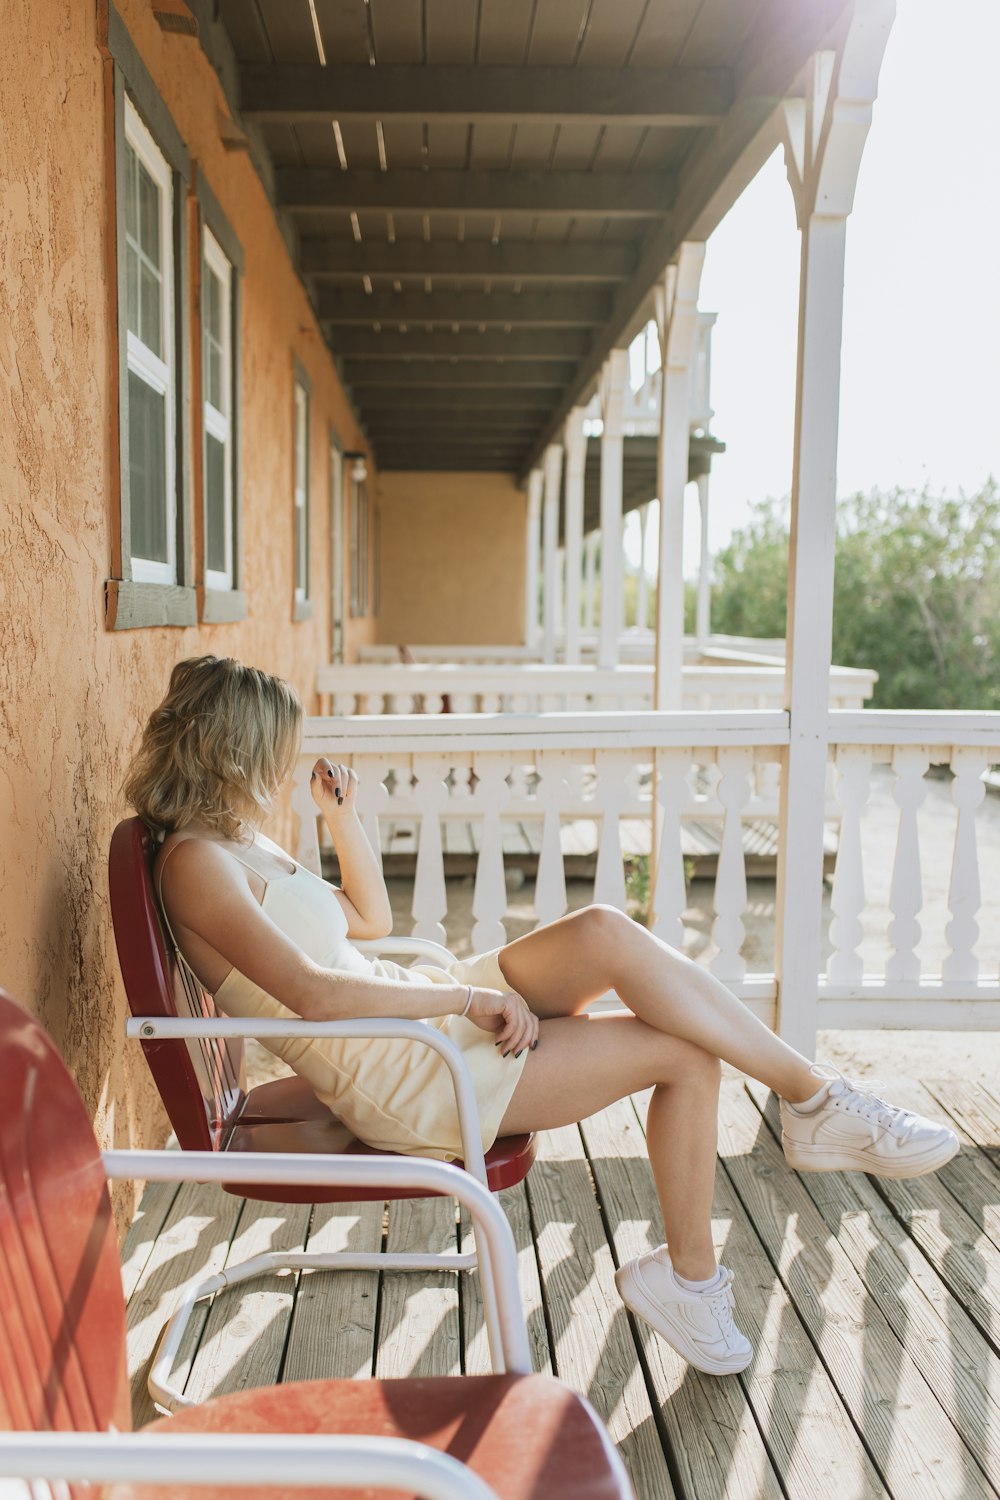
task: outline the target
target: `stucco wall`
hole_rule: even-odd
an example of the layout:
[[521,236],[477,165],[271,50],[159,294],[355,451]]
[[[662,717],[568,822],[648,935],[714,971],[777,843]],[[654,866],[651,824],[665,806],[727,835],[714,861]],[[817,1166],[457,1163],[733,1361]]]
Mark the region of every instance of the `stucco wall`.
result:
[[[113,464],[115,331],[107,271],[113,225],[106,146],[105,61],[99,46],[98,0],[9,0],[0,63],[0,650],[0,984],[40,1016],[72,1068],[107,1145],[158,1145],[166,1126],[140,1054],[127,1050],[122,1034],[125,1011],[109,915],[105,860],[111,829],[125,811],[117,790],[142,722],[163,691],[175,660],[207,651],[239,657],[290,678],[311,709],[316,663],[329,657],[330,558],[328,424],[334,422],[345,448],[365,448],[255,171],[245,153],[223,151],[216,126],[222,91],[196,40],[159,31],[146,0],[123,0],[119,8],[148,70],[244,248],[242,460],[244,477],[243,556],[250,617],[238,624],[109,632],[104,625],[104,587],[109,575],[118,479]],[[312,379],[311,620],[292,622],[292,371],[296,355]],[[348,648],[373,635],[371,620],[349,624]],[[278,838],[293,834],[287,806],[271,829]]]
[[523,641],[526,497],[508,474],[391,472],[379,475],[378,502],[381,515],[381,602],[377,638],[384,643],[431,644],[503,644]]

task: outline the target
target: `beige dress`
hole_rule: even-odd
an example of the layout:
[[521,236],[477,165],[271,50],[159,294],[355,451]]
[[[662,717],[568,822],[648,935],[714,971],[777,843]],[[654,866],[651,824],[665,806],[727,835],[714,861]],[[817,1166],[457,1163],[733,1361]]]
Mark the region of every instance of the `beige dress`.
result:
[[[451,1075],[443,1058],[436,1051],[405,1039],[319,1040],[289,1038],[262,1043],[309,1083],[318,1097],[362,1140],[379,1149],[451,1159],[461,1156],[461,1141]],[[408,967],[362,955],[347,939],[347,917],[331,886],[297,863],[293,873],[267,882],[261,906],[269,918],[318,965],[338,973],[370,975],[409,984],[435,983],[510,990],[497,962],[499,949],[441,966],[423,963]],[[459,1047],[469,1070],[477,1099],[484,1151],[493,1145],[527,1058],[503,1057],[490,1034],[462,1016],[450,1014],[428,1020]],[[218,1009],[231,1017],[301,1019],[234,967],[213,996]]]

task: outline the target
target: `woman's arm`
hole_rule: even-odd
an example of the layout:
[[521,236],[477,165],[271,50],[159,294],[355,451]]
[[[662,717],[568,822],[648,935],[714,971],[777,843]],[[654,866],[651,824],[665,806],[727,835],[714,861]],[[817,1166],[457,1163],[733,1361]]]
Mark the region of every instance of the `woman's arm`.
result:
[[321,757],[315,764],[311,776],[310,789],[314,800],[321,811],[335,847],[341,874],[342,889],[337,895],[348,919],[348,937],[364,939],[386,937],[392,930],[392,911],[384,881],[377,859],[358,816],[356,803],[358,778],[355,772]]
[[[464,1012],[468,996],[468,986],[412,983],[325,969],[312,961],[267,915],[254,895],[240,867],[212,840],[188,839],[177,847],[163,873],[161,889],[171,923],[180,936],[190,932],[281,1004],[307,1021],[328,1021],[385,1017],[414,1020]],[[517,1050],[537,1039],[537,1020],[517,994],[475,988],[468,1016],[507,1050]]]

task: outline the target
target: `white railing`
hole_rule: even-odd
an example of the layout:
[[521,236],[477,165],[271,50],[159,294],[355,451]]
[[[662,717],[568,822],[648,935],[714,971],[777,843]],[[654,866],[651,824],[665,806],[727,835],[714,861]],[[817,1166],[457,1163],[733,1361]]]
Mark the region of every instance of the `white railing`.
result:
[[[744,948],[748,903],[744,824],[758,818],[777,820],[789,737],[787,713],[759,711],[708,714],[592,712],[585,715],[312,718],[308,720],[293,800],[301,818],[298,858],[315,871],[321,866],[318,827],[308,787],[309,770],[318,753],[354,765],[360,774],[359,810],[376,847],[388,826],[410,822],[417,854],[411,904],[413,934],[441,941],[450,901],[445,873],[446,826],[457,819],[474,827],[473,948],[479,952],[507,941],[504,832],[530,821],[539,855],[533,909],[539,922],[549,922],[567,911],[565,832],[584,819],[592,825],[597,860],[589,899],[627,908],[622,831],[639,819],[656,825],[655,845],[661,852],[652,894],[655,933],[677,947],[690,946],[688,880],[681,843],[685,819],[716,819],[718,856],[712,896],[710,968],[772,1025],[778,1020],[773,935],[749,973]],[[980,864],[987,858],[990,895],[1000,888],[1000,813],[984,803],[986,764],[1000,761],[1000,714],[831,713],[831,771],[841,829],[830,905],[817,878],[815,911],[831,956],[822,963],[817,949],[817,991],[801,1001],[817,1008],[819,1026],[999,1027],[1000,1023],[1000,924],[983,920]],[[778,847],[778,861],[790,861],[786,884],[796,879],[794,838]],[[937,810],[934,826],[922,826],[919,810],[926,798]],[[925,906],[930,945],[920,941]]]
[[[626,711],[652,708],[655,670],[649,665],[625,664],[612,668],[525,663],[518,665],[437,663],[367,664],[322,666],[317,673],[316,690],[329,698],[331,712],[336,716],[429,713],[534,713],[612,709]],[[783,708],[785,664],[760,658],[756,663],[741,663],[738,652],[720,654],[719,663],[683,667],[683,708],[693,711]],[[830,679],[830,707],[842,710],[860,708],[872,694],[878,674],[868,670],[833,667]]]

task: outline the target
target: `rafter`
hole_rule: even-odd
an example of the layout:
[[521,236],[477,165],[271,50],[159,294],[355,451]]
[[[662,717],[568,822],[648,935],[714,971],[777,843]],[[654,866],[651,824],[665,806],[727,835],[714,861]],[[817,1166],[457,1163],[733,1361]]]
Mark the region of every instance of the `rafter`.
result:
[[410,360],[365,360],[351,359],[343,362],[344,380],[353,387],[380,386],[453,387],[459,390],[473,386],[485,387],[546,388],[555,394],[572,379],[577,365],[550,361],[513,360],[499,361],[414,359]]
[[479,242],[361,241],[309,237],[301,240],[300,267],[303,273],[317,277],[372,276],[385,275],[397,278],[421,278],[438,275],[456,279],[515,278],[519,280],[626,281],[635,271],[637,256],[632,245],[584,243],[560,244],[508,240],[497,245]]
[[623,68],[485,65],[333,64],[282,64],[244,64],[240,71],[241,110],[246,118],[271,121],[378,119],[384,121],[410,118],[426,122],[557,121],[684,127],[711,124],[726,114],[734,96],[732,70],[720,68]]
[[608,294],[583,288],[545,293],[527,291],[518,293],[503,292],[485,293],[476,291],[440,292],[376,290],[369,294],[361,290],[341,289],[325,284],[319,290],[318,313],[321,322],[333,326],[370,325],[376,322],[392,324],[503,325],[542,327],[599,327],[611,313],[611,300]]
[[405,332],[346,329],[338,332],[331,341],[334,354],[366,359],[421,357],[461,358],[470,360],[524,358],[536,360],[561,360],[582,358],[590,347],[589,333],[574,330],[550,331],[529,330],[483,333],[477,331]]
[[301,214],[322,210],[403,212],[518,213],[626,218],[659,216],[670,210],[675,190],[674,178],[668,174],[564,172],[414,170],[352,171],[321,167],[280,167],[276,174],[279,207]]
[[459,411],[485,407],[507,411],[530,412],[544,420],[550,413],[556,397],[554,392],[535,389],[501,388],[479,389],[465,385],[458,385],[446,391],[436,387],[395,386],[365,387],[358,393],[357,403],[363,417],[373,412],[388,409],[416,409],[429,408],[451,411]]

